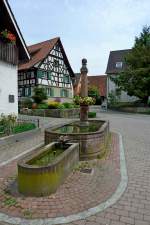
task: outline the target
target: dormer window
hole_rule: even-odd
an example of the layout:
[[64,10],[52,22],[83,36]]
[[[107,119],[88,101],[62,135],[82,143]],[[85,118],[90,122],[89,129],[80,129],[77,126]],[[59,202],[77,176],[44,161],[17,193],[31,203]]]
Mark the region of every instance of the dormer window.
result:
[[123,63],[121,62],[116,62],[116,68],[122,68]]

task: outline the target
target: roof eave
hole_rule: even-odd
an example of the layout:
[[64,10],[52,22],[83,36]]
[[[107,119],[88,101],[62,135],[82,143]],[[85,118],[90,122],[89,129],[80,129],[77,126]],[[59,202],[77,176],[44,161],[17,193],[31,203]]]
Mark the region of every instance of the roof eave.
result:
[[3,0],[4,3],[9,15],[14,26],[18,35],[20,40],[23,47],[28,60],[30,60],[30,54],[29,53],[26,45],[20,30],[14,16],[12,11],[7,0]]

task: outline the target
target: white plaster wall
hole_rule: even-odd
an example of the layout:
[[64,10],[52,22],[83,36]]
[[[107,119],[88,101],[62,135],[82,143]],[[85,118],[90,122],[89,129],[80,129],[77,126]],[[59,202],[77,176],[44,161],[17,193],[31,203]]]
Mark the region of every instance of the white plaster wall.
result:
[[[17,66],[14,66],[1,61],[0,62],[0,114],[3,113],[9,115],[7,114],[15,113],[17,116],[18,112],[18,92],[17,75]],[[14,95],[15,97],[15,102],[13,103],[9,103],[9,95]]]
[[[136,101],[138,98],[134,96],[131,96],[127,95],[127,93],[123,91],[121,91],[121,93],[120,100],[118,101],[123,102],[129,102]],[[108,98],[108,94],[112,92],[110,91],[115,91],[117,87],[113,81],[111,81],[109,75],[107,78],[108,83],[107,81],[107,96]]]

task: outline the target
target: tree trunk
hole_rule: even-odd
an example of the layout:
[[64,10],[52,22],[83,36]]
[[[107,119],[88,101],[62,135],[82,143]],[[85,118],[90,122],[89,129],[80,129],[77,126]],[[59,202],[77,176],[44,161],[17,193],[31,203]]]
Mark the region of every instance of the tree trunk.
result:
[[142,101],[146,106],[148,103],[148,97],[150,96],[145,96],[142,100]]

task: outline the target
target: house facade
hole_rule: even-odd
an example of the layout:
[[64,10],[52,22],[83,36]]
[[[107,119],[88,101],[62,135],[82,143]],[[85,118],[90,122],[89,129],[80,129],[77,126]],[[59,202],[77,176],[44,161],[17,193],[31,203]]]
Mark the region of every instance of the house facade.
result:
[[101,100],[102,102],[106,100],[107,96],[107,76],[105,75],[95,75],[91,76],[88,76],[88,84],[89,86],[93,86],[97,87],[97,88],[99,91],[99,95],[101,98]]
[[27,60],[30,58],[26,45],[21,33],[14,16],[10,7],[7,0],[1,0],[0,3],[0,114],[8,114],[15,113],[17,116],[18,110],[18,84],[17,79],[18,65],[18,61]]
[[125,57],[131,50],[129,49],[124,49],[126,50],[122,50],[112,51],[110,52],[108,62],[106,71],[107,77],[107,98],[109,98],[109,95],[110,93],[115,95],[121,103],[122,102],[131,102],[137,100],[137,98],[136,97],[127,95],[127,93],[123,91],[120,92],[122,93],[118,93],[117,88],[118,88],[114,82],[110,79],[116,76],[122,71],[126,68]]
[[[106,100],[107,96],[107,76],[105,75],[88,75],[88,86],[93,86],[97,87],[97,88],[99,91],[99,96],[100,94],[101,98],[102,101]],[[81,78],[80,73],[76,73],[75,75],[74,90],[74,95],[80,95],[81,87]]]
[[63,101],[67,101],[72,100],[73,94],[73,88],[72,81],[74,77],[74,74],[67,57],[60,39],[59,37],[55,38],[40,43],[29,46],[28,48],[31,58],[29,62],[22,63],[19,65],[18,80],[18,95],[21,100],[25,97],[29,97],[33,96],[35,87],[43,87],[45,90],[49,99],[53,100],[59,98]]

